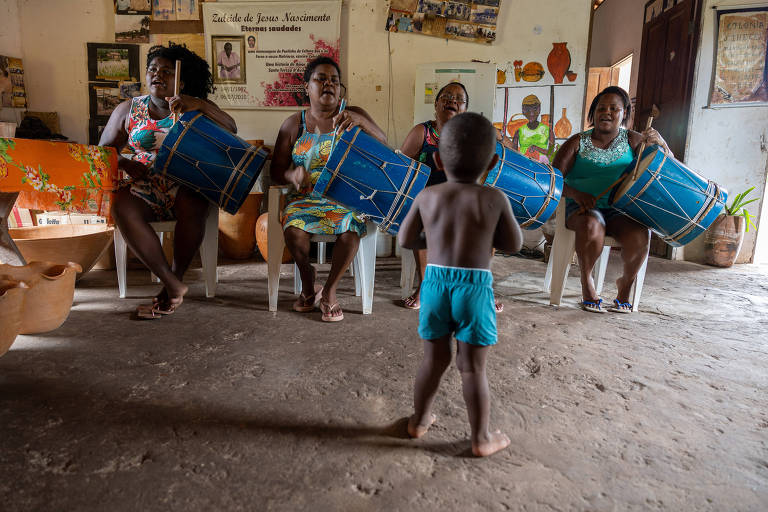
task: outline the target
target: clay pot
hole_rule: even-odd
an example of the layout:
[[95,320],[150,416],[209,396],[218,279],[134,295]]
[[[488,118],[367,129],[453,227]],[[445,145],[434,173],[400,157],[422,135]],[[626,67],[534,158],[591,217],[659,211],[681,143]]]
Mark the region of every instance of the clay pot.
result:
[[507,125],[507,132],[512,138],[519,128],[524,125],[528,122],[521,112],[510,116]]
[[[255,232],[257,245],[260,252],[265,261],[268,261],[268,213],[265,213],[258,217],[256,223]],[[285,247],[283,254],[282,263],[288,263],[292,261],[292,257],[287,247]]]
[[739,254],[743,241],[745,229],[745,217],[721,214],[714,221],[705,233],[704,244],[704,262],[709,265],[721,267],[728,267],[732,266]]
[[567,42],[558,42],[553,44],[553,48],[549,54],[547,60],[547,67],[554,79],[554,84],[561,84],[566,73],[569,69],[571,64],[571,56],[566,46]]
[[22,314],[24,301],[28,286],[23,282],[11,280],[0,280],[0,356],[4,355],[9,349],[15,340],[21,329]]
[[26,261],[36,261],[73,262],[79,265],[84,273],[91,269],[94,264],[108,247],[112,241],[114,228],[101,224],[62,224],[60,225],[48,225],[9,229],[10,234]]
[[562,116],[560,120],[556,123],[554,129],[554,133],[556,138],[566,138],[570,136],[572,129],[571,122],[567,118],[566,113],[567,109],[563,107],[562,112]]
[[219,215],[219,247],[225,257],[233,259],[246,259],[252,256],[256,246],[256,224],[264,194],[259,193],[249,195],[237,213],[234,215],[221,211]]
[[575,81],[577,77],[577,73],[576,73],[572,71],[568,71],[566,74],[567,79],[571,82],[573,82]]
[[46,332],[56,329],[66,320],[72,305],[74,294],[74,288],[76,273],[83,271],[79,264],[71,262],[64,264],[35,261],[23,266],[0,265],[0,279],[23,281],[30,287],[26,294],[22,315],[20,334],[34,334]]
[[500,85],[504,84],[506,81],[506,74],[505,70],[497,69],[497,81],[496,83]]
[[522,73],[521,75],[523,80],[529,82],[536,82],[542,79],[545,73],[542,65],[538,62],[528,62],[522,69]]

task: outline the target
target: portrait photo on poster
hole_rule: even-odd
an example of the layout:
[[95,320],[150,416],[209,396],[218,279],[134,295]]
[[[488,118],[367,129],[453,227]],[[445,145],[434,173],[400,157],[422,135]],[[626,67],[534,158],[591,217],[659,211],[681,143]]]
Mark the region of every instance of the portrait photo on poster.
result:
[[211,66],[214,78],[214,83],[246,83],[246,79],[245,61],[241,56],[245,55],[246,51],[246,40],[245,36],[211,36],[212,61]]
[[251,34],[247,36],[247,52],[250,53],[255,53],[258,48],[257,41],[257,34]]

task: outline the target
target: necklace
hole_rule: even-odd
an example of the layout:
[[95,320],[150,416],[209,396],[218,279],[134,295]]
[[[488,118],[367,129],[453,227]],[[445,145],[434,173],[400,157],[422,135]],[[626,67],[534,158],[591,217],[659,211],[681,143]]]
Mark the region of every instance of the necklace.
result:
[[608,148],[604,149],[595,147],[592,141],[591,135],[593,130],[591,129],[582,133],[580,137],[580,142],[579,155],[584,158],[596,163],[603,165],[611,164],[625,154],[628,149],[630,149],[627,136],[627,130],[620,126],[618,135],[612,140]]

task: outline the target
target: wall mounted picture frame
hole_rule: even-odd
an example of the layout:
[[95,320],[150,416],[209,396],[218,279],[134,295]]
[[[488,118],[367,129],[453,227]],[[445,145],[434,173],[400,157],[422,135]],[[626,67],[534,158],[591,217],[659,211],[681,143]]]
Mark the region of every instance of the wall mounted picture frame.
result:
[[213,74],[215,84],[229,84],[246,83],[246,60],[244,57],[246,53],[246,47],[245,36],[211,36],[211,67]]
[[108,118],[119,104],[125,100],[120,94],[120,88],[117,83],[89,83],[89,109],[91,118],[103,117]]
[[103,131],[108,121],[108,118],[90,118],[89,121],[88,144],[93,145],[98,145]]
[[115,14],[137,14],[152,15],[152,9],[151,0],[114,0],[115,8]]
[[140,81],[139,60],[139,49],[137,45],[108,43],[87,43],[88,61],[88,81]]

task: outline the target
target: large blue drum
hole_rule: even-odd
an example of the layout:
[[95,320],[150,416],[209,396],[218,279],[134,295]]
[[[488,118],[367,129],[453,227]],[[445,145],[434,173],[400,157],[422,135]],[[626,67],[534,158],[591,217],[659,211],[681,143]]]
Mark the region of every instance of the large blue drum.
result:
[[362,214],[377,224],[380,230],[396,235],[416,195],[424,189],[430,173],[429,167],[391,149],[363,131],[358,126],[349,131],[344,131],[338,139],[314,187],[314,193],[327,197],[358,213]]
[[198,111],[189,111],[181,115],[180,119],[167,134],[158,152],[154,167],[155,172],[198,192],[211,202],[228,213],[235,214],[248,196],[268,157],[268,152],[261,147],[253,146],[218,125]]
[[693,240],[706,230],[723,211],[728,192],[712,181],[704,178],[667,154],[659,146],[651,146],[643,152],[636,175],[634,175],[636,160],[624,170],[624,178],[612,192],[609,200],[613,207],[657,233],[668,244],[675,247],[683,246]]
[[517,152],[507,148],[497,141],[496,152],[499,156],[499,162],[488,174],[483,183],[487,186],[497,188],[507,195],[516,218],[521,227],[527,229],[535,229],[543,225],[554,213],[561,197],[563,186],[563,178],[561,172],[549,165],[532,160]]

